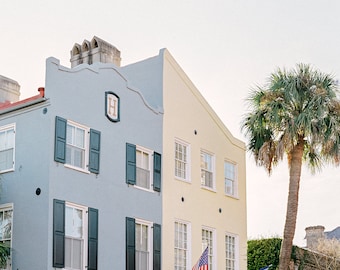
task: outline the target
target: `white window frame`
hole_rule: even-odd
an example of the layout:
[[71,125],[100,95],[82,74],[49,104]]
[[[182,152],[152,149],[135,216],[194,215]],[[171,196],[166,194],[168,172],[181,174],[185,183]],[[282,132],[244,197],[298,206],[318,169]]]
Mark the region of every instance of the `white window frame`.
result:
[[[191,182],[191,153],[190,144],[184,141],[177,138],[175,138],[174,149],[174,163],[175,161],[174,168],[174,174],[176,179],[188,182]],[[181,145],[179,146],[185,147],[186,151],[185,154],[186,160],[181,159],[177,158],[177,150],[176,145]],[[184,165],[185,169],[184,173],[185,175],[183,178],[180,174],[179,176],[177,172],[179,169],[180,168],[177,168],[177,163],[180,163]]]
[[[225,195],[233,197],[238,198],[238,167],[236,163],[229,160],[225,160],[224,163],[224,189]],[[227,178],[226,171],[226,164],[229,164],[233,166],[234,168],[234,179]],[[232,188],[233,192],[231,192],[231,193],[227,191],[227,184],[226,186],[227,181],[230,181],[232,184]]]
[[[10,247],[10,256],[7,262],[7,266],[6,268],[2,268],[0,269],[5,269],[10,270],[12,265],[12,256],[11,256],[13,233],[13,215],[14,211],[13,208],[13,204],[11,203],[6,203],[8,204],[4,204],[0,205],[0,212],[12,211],[11,222],[11,231],[10,238],[2,239],[0,241],[1,243],[10,242],[9,249]],[[0,228],[1,230],[3,229],[1,228]]]
[[[137,188],[153,192],[153,166],[154,168],[153,161],[153,155],[154,151],[138,145],[136,145],[136,183],[134,186]],[[141,153],[145,153],[148,154],[148,159],[149,169],[148,167],[149,173],[149,187],[146,187],[139,185],[138,180],[138,169],[143,169],[145,170],[147,168],[139,168],[137,160],[138,160],[137,153],[139,150]]]
[[[7,168],[3,170],[0,170],[0,173],[6,173],[4,172],[14,171],[15,167],[15,148],[16,140],[15,142],[16,132],[16,124],[14,123],[0,127],[0,133],[3,132],[10,131],[8,130],[13,130],[14,135],[13,142],[13,148],[12,167]],[[11,149],[6,147],[6,148],[2,149],[5,150]],[[8,143],[7,139],[6,141],[6,145]],[[1,148],[0,150],[1,152]]]
[[[225,255],[225,269],[228,270],[239,270],[239,236],[235,234],[227,232],[226,232],[224,236],[224,241],[225,251],[224,249]],[[234,258],[231,258],[228,253],[229,253],[227,242],[227,237],[235,239],[234,240]],[[234,267],[228,267],[228,266],[227,262],[230,260],[230,261],[234,261]]]
[[[90,128],[70,120],[67,120],[67,128],[70,124],[70,126],[80,129],[84,130],[84,146],[83,151],[84,149],[84,155],[83,166],[81,167],[76,166],[69,163],[67,163],[67,158],[66,158],[65,163],[65,167],[71,168],[73,169],[87,173],[90,173],[88,169],[89,159],[89,138]],[[69,144],[66,138],[66,157],[67,155],[68,152],[67,148]],[[68,133],[66,132],[67,133],[66,136],[68,139]]]
[[[147,226],[147,231],[148,237],[147,241],[148,249],[147,247],[148,257],[148,265],[147,269],[142,269],[138,268],[138,264],[137,257],[136,258],[136,269],[143,270],[152,270],[153,268],[153,232],[152,227],[153,229],[153,224],[152,222],[140,219],[135,219],[136,233],[136,243],[137,241],[137,224]],[[136,255],[137,253],[137,242],[136,244]]]
[[[190,261],[191,255],[191,225],[189,222],[181,220],[175,220],[174,223],[174,270],[186,270],[191,269],[191,259]],[[176,265],[176,254],[177,254],[176,250],[184,251],[186,256],[185,264],[185,268],[181,268],[184,266],[178,265]],[[176,223],[180,225],[185,225],[186,227],[186,239],[175,239],[179,236],[178,235],[176,231]],[[181,242],[179,241],[186,241],[186,250],[183,246],[175,245]]]
[[[85,270],[87,267],[87,259],[88,253],[87,255],[88,247],[88,207],[87,207],[69,202],[65,202],[65,244],[68,238],[69,239],[80,239],[83,241],[82,252],[81,257],[82,255],[82,265],[81,270]],[[82,237],[77,238],[67,235],[66,228],[67,219],[66,210],[67,207],[80,210],[82,211]],[[65,246],[65,268],[62,269],[72,270],[75,268],[70,268],[66,267],[66,243]]]
[[[215,174],[215,155],[212,153],[201,149],[200,154],[200,164],[201,182],[201,187],[211,190],[215,191],[216,189]],[[202,163],[202,156],[206,156],[205,155],[210,157],[211,159],[211,169],[205,168]],[[205,180],[204,182],[202,176],[203,172],[204,174],[209,173],[207,174],[211,173],[212,175],[212,186],[207,186]]]
[[[215,270],[216,268],[216,229],[204,226],[202,226],[201,235],[202,233],[202,252],[204,251],[207,246],[208,245],[209,245],[208,252],[208,256],[209,270]],[[210,233],[211,235],[210,243],[207,243],[206,239],[204,239],[204,231]]]

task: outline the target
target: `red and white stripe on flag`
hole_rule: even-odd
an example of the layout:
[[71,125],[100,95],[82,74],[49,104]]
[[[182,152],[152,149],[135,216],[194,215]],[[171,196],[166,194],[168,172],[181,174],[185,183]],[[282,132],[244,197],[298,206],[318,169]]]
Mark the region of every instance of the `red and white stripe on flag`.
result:
[[193,267],[192,270],[209,270],[208,267],[208,247],[207,247],[202,254],[200,258],[197,262]]

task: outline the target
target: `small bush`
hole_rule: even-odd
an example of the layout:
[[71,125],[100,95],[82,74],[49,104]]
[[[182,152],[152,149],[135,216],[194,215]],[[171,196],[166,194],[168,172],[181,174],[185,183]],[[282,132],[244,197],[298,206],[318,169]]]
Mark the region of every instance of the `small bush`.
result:
[[271,238],[267,239],[248,240],[248,244],[247,257],[248,265],[247,270],[258,270],[263,267],[270,265],[272,265],[271,269],[276,269],[279,263],[279,258],[280,250],[282,239],[278,238]]

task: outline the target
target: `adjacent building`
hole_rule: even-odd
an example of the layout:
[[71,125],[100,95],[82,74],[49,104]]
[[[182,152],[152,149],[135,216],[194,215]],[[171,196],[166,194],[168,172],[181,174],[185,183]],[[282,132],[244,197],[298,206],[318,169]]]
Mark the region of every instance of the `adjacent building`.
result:
[[208,245],[209,269],[246,269],[246,208],[245,145],[231,134],[167,50],[162,48],[158,55],[133,64],[121,67],[120,50],[96,36],[90,41],[85,40],[81,45],[75,44],[71,51],[71,68],[63,66],[53,57],[46,59],[46,80],[38,95],[19,102],[18,83],[5,77],[1,78],[4,91],[17,93],[13,96],[6,95],[0,96],[0,178],[2,190],[0,201],[0,239],[11,246],[11,256],[6,269],[135,269],[146,270],[169,269],[190,270]]
[[325,227],[321,225],[316,225],[318,226],[310,226],[305,228],[306,234],[305,238],[306,240],[306,248],[312,250],[316,250],[320,240],[328,239],[330,240],[335,239],[339,241],[340,241],[340,227],[335,228],[331,231],[325,231]]

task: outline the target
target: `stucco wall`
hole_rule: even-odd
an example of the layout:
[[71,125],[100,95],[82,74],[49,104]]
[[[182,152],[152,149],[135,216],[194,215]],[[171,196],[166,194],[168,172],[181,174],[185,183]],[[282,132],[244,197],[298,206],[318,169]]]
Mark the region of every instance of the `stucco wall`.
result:
[[[137,88],[130,86],[122,71],[113,64],[96,63],[90,66],[86,64],[71,69],[61,66],[56,58],[49,58],[46,62],[46,73],[45,96],[48,99],[45,114],[42,107],[30,112],[26,111],[19,115],[15,114],[10,118],[0,119],[0,125],[15,122],[17,127],[16,138],[16,171],[1,175],[3,179],[3,195],[0,204],[9,202],[14,204],[13,237],[13,269],[52,269],[52,256],[53,198],[98,209],[99,215],[98,269],[111,269],[113,264],[118,269],[125,269],[125,217],[137,218],[161,224],[161,193],[142,190],[126,184],[125,179],[126,158],[125,149],[127,142],[142,146],[162,154],[162,112],[152,107]],[[54,136],[56,115],[97,130],[101,133],[100,174],[86,173],[65,167],[62,163],[54,162]],[[120,122],[110,122],[105,115],[105,91],[112,91],[120,97]],[[37,187],[41,188],[41,195],[37,196],[35,192]]]
[[[239,236],[239,269],[246,269],[246,206],[245,149],[244,143],[233,137],[166,49],[160,53],[164,60],[164,68],[163,72],[164,78],[164,127],[163,131],[164,157],[164,183],[163,206],[163,217],[164,231],[168,232],[163,237],[163,253],[168,255],[163,260],[163,269],[174,269],[174,221],[178,219],[191,223],[191,242],[189,242],[189,250],[191,250],[191,264],[195,264],[202,251],[201,240],[202,225],[215,230],[216,240],[216,269],[225,269],[225,233],[231,233]],[[176,137],[190,144],[191,154],[191,182],[188,183],[174,178],[174,143]],[[215,156],[216,190],[213,191],[201,188],[200,175],[200,149],[211,152]],[[224,195],[224,163],[225,159],[237,163],[238,177],[238,198],[229,197]]]

